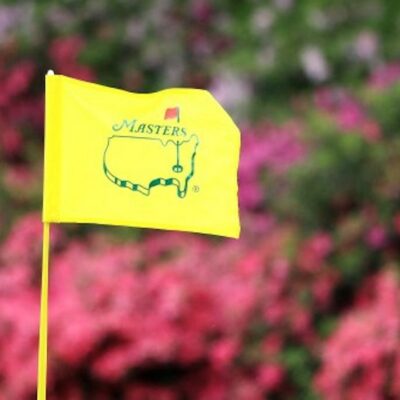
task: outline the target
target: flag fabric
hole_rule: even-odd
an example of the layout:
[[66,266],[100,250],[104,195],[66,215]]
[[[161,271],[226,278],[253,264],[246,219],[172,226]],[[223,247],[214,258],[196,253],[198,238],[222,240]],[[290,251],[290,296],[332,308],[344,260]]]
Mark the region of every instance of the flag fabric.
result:
[[167,108],[165,112],[164,119],[164,120],[171,119],[177,119],[177,122],[180,122],[179,107],[176,107],[172,108]]
[[233,121],[208,91],[196,89],[173,88],[147,94],[138,94],[82,81],[59,75],[46,75],[46,113],[43,222],[91,223],[198,232],[238,238],[240,230],[237,190],[237,171],[239,159],[240,133]]

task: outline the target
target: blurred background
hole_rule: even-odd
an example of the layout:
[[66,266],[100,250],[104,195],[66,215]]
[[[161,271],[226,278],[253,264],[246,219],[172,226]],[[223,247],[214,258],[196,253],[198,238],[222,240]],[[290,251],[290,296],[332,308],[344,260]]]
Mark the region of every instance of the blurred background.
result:
[[245,0],[168,0],[0,1],[0,400],[34,400],[36,387],[41,238],[44,76],[49,67],[64,75],[139,92],[155,91],[170,86],[188,86],[209,89],[234,118],[243,133],[239,176],[242,235],[238,241],[191,234],[83,225],[62,225],[53,227],[50,293],[49,396],[50,400],[278,400],[282,399],[373,400],[400,399],[400,156],[400,3],[395,0]]

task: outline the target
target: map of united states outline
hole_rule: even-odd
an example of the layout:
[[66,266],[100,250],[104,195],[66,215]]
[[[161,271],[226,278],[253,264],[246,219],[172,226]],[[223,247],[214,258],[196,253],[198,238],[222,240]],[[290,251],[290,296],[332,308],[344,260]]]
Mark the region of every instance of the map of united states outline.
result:
[[[169,139],[165,141],[159,138],[151,138],[132,136],[126,136],[114,135],[108,138],[107,144],[103,156],[103,171],[106,177],[114,184],[121,188],[125,188],[135,192],[138,192],[146,196],[150,195],[152,189],[158,186],[176,186],[177,190],[177,196],[182,199],[186,196],[190,180],[193,176],[195,172],[195,162],[197,151],[199,144],[199,140],[197,135],[193,134],[189,139],[178,141]],[[124,176],[113,172],[109,165],[110,150],[114,139],[117,140],[122,139],[135,140],[139,150],[142,147],[140,143],[154,143],[154,146],[158,146],[166,152],[175,147],[175,162],[171,167],[169,171],[164,171],[165,176],[156,176],[152,178],[147,182],[140,182],[140,179],[136,181],[130,177]],[[190,159],[186,160],[189,167],[185,170],[181,163],[181,158],[182,146],[190,146],[191,143],[193,146],[193,150],[189,155]],[[137,168],[144,167],[139,164]]]

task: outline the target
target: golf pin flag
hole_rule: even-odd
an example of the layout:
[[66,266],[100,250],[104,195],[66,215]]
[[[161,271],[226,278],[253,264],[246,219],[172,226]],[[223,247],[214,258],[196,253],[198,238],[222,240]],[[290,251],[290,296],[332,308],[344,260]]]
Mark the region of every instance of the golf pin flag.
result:
[[166,109],[164,118],[165,120],[170,119],[176,119],[178,123],[179,121],[180,123],[179,108],[180,107],[176,107],[172,108],[168,108]]
[[237,178],[240,142],[240,132],[232,120],[210,93],[204,90],[176,88],[148,94],[137,94],[86,82],[59,75],[46,75],[46,122],[43,221],[47,223],[94,223],[198,232],[237,238],[240,232]]

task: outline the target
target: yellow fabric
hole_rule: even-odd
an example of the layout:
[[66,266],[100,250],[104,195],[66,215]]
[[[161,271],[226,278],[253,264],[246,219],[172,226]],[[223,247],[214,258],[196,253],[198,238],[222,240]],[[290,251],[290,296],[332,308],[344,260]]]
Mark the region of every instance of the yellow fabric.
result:
[[58,75],[47,75],[46,80],[46,112],[45,169],[43,222],[67,222],[107,224],[198,232],[238,238],[240,230],[237,193],[237,173],[241,133],[228,115],[208,91],[194,89],[169,89],[149,94],[138,94],[89,83]]

